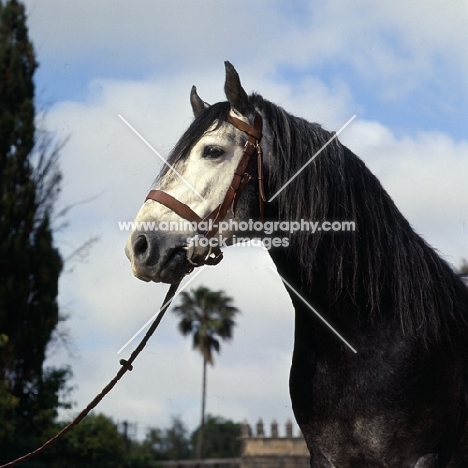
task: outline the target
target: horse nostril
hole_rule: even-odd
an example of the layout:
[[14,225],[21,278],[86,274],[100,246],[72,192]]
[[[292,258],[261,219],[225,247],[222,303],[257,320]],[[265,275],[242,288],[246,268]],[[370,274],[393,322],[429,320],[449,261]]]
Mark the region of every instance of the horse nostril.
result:
[[150,266],[154,265],[158,262],[160,257],[159,250],[158,246],[154,239],[144,234],[138,234],[133,242],[133,252],[134,260],[141,266]]
[[134,248],[134,254],[139,257],[144,256],[146,253],[148,249],[148,242],[146,236],[142,235],[139,235],[134,243],[133,250]]

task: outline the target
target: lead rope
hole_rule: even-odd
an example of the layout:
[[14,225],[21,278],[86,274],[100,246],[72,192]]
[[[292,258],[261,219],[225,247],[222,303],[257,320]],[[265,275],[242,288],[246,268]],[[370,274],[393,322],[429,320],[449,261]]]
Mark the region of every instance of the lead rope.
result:
[[127,371],[131,371],[133,368],[132,364],[144,348],[151,337],[159,325],[166,311],[169,307],[174,297],[180,283],[171,285],[166,295],[158,314],[145,335],[130,356],[129,360],[121,359],[119,362],[121,367],[114,378],[103,389],[72,422],[66,426],[52,438],[47,441],[40,447],[33,451],[6,464],[0,466],[0,468],[7,468],[16,466],[38,455],[61,438],[88,415],[92,409],[94,409],[112,389]]

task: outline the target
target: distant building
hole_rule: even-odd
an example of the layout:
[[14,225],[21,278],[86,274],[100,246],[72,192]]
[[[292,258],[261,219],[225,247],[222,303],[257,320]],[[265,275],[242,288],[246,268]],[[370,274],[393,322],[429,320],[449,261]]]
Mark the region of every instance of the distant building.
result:
[[299,432],[295,437],[293,433],[293,425],[291,421],[286,422],[284,437],[280,436],[277,422],[273,420],[269,437],[265,434],[263,422],[259,420],[255,426],[255,435],[246,421],[242,425],[242,453],[240,458],[227,459],[186,460],[159,462],[154,466],[160,466],[164,468],[310,468],[310,456],[304,438]]
[[293,426],[291,420],[286,423],[284,437],[279,436],[278,425],[275,420],[271,425],[270,437],[266,437],[262,420],[259,420],[256,426],[256,435],[252,435],[252,432],[247,422],[243,422],[242,437],[243,447],[241,459],[240,468],[308,468],[310,465],[309,461],[310,457],[304,438],[300,433],[295,437],[293,433]]

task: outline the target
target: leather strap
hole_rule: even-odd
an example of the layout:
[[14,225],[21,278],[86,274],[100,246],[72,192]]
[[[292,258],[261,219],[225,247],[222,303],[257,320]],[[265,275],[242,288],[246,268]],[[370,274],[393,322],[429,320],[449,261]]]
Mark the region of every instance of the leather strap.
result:
[[[156,201],[164,205],[173,211],[182,218],[195,223],[199,226],[202,221],[206,221],[216,210],[207,217],[203,219],[188,206],[167,193],[159,190],[151,190],[147,196],[145,201],[149,199]],[[209,255],[204,259],[204,263],[210,265],[214,265],[218,263],[222,260],[223,256],[222,252],[218,246],[215,246],[210,249]],[[197,231],[201,234],[205,235],[205,237],[211,237],[218,231],[211,230],[215,232],[208,236],[203,232]]]
[[156,201],[164,205],[169,208],[182,218],[192,222],[200,223],[203,219],[196,213],[187,205],[181,202],[169,194],[165,192],[158,190],[151,190],[146,197],[145,201],[149,199]]
[[257,112],[254,119],[254,123],[253,127],[249,126],[248,124],[241,120],[229,114],[227,118],[227,121],[240,130],[247,134],[259,143],[261,142],[262,136],[262,120],[260,115]]

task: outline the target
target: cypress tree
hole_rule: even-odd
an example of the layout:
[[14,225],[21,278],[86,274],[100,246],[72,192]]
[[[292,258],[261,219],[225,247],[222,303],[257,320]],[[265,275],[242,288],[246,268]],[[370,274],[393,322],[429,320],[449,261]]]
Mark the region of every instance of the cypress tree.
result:
[[[44,187],[44,181],[38,179],[34,166],[35,122],[34,89],[33,75],[37,67],[33,45],[29,39],[24,6],[16,0],[10,0],[5,3],[0,0],[0,463],[23,451],[32,449],[52,424],[59,404],[58,395],[69,375],[67,369],[43,369],[47,346],[58,323],[59,313],[57,301],[58,281],[62,268],[62,259],[54,244],[50,220],[53,203],[43,198],[40,187]],[[60,181],[55,173],[54,184]]]

